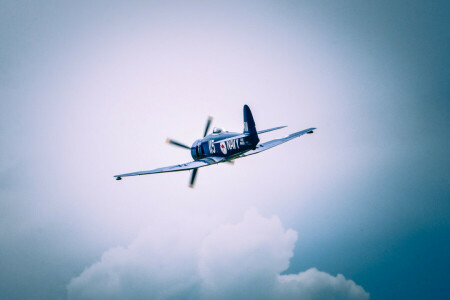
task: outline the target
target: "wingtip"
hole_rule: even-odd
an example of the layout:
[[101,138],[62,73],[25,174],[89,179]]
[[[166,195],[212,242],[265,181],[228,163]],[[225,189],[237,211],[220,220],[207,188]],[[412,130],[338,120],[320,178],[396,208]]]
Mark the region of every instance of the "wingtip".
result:
[[308,132],[306,133],[309,134],[313,134],[316,129],[317,128],[310,128]]

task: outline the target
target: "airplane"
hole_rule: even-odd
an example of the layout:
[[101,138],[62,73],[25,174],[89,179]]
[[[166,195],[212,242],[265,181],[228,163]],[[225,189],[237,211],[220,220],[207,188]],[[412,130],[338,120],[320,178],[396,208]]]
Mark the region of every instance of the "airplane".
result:
[[228,163],[234,163],[234,160],[259,153],[306,134],[312,134],[316,128],[310,128],[293,133],[283,138],[276,139],[263,143],[259,144],[259,134],[281,129],[287,126],[281,126],[263,130],[257,131],[252,113],[248,105],[244,105],[243,109],[244,129],[242,133],[224,131],[219,128],[214,128],[212,133],[207,135],[209,129],[212,121],[212,117],[208,118],[202,139],[196,140],[191,147],[171,139],[167,139],[167,143],[191,150],[191,155],[194,161],[186,163],[144,171],[114,175],[117,180],[122,180],[123,177],[144,175],[160,173],[192,170],[189,187],[193,188],[197,173],[199,168],[227,162]]

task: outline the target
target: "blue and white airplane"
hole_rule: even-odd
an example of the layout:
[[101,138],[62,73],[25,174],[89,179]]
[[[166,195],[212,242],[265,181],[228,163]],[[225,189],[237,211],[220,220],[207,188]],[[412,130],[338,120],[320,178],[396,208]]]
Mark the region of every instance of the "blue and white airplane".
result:
[[190,179],[190,188],[194,186],[195,179],[199,168],[212,165],[226,162],[231,163],[236,159],[259,153],[306,134],[311,134],[317,128],[310,128],[293,133],[283,138],[273,140],[259,144],[259,134],[260,134],[287,127],[281,126],[273,128],[257,131],[253,117],[250,108],[245,104],[243,108],[244,126],[243,133],[239,133],[224,131],[219,128],[214,128],[212,134],[207,135],[210,126],[212,121],[211,117],[208,118],[203,138],[195,141],[191,147],[168,138],[167,142],[174,145],[188,149],[190,149],[194,161],[182,164],[154,169],[147,171],[143,171],[114,175],[117,180],[121,180],[122,177],[181,171],[193,170]]

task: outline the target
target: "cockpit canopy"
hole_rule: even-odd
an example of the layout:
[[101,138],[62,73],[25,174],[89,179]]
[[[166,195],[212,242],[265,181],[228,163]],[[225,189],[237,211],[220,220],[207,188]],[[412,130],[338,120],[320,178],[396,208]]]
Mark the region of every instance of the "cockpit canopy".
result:
[[221,128],[215,127],[213,129],[213,134],[221,134],[223,131]]

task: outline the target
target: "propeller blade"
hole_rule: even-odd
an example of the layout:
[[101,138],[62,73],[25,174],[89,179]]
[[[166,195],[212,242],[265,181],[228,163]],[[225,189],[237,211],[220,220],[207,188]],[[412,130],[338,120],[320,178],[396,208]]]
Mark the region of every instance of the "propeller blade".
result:
[[190,149],[190,147],[186,145],[170,139],[168,137],[166,141],[166,142],[170,144],[178,146],[183,148]]
[[210,115],[207,120],[207,121],[203,137],[205,137],[207,134],[210,127],[211,123],[213,119]]
[[189,187],[192,188],[194,187],[194,183],[196,178],[196,173],[197,175],[198,168],[194,168],[191,174],[191,175]]

